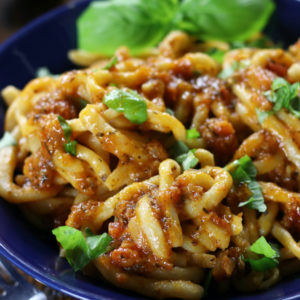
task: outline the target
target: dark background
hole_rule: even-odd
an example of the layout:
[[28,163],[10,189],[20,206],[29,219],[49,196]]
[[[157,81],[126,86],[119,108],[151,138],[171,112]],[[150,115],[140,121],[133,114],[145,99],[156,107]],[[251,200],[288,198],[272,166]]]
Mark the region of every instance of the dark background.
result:
[[68,2],[72,2],[72,0],[0,0],[0,44],[21,27],[23,26],[35,18],[51,9]]

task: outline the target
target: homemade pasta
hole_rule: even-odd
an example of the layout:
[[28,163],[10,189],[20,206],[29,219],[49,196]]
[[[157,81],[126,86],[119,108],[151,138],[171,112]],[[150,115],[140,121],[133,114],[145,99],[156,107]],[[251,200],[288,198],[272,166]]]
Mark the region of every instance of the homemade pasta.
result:
[[[34,225],[47,230],[64,225],[78,229],[84,233],[87,227],[94,234],[108,233],[112,239],[108,251],[94,259],[84,272],[89,273],[92,266],[106,279],[118,287],[132,290],[147,296],[158,298],[200,299],[203,295],[205,282],[211,275],[220,292],[224,293],[232,287],[245,292],[267,289],[284,277],[300,270],[300,150],[299,89],[296,83],[300,81],[300,41],[288,50],[247,48],[229,50],[229,44],[215,41],[200,43],[182,32],[177,31],[169,34],[158,47],[143,57],[131,57],[126,47],[117,50],[114,61],[96,55],[73,50],[69,55],[72,60],[85,68],[64,73],[57,77],[44,77],[33,79],[22,91],[10,85],[1,92],[8,107],[5,120],[5,131],[11,134],[15,142],[0,149],[0,196],[7,201],[18,205],[26,216]],[[278,105],[284,95],[278,91],[283,87],[296,88],[289,104]],[[226,50],[222,65],[205,52],[212,48]],[[122,96],[131,101],[132,96],[137,106],[129,113],[128,106],[114,105]],[[264,242],[272,255],[254,249],[261,237],[265,237]],[[142,122],[137,111],[144,105],[146,117]]]

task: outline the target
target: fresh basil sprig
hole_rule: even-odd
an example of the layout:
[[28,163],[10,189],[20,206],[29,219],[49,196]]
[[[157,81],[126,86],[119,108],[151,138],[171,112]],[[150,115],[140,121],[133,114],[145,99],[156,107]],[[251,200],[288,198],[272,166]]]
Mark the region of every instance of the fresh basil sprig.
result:
[[235,184],[247,184],[249,190],[252,194],[248,200],[244,202],[239,203],[239,207],[246,206],[257,210],[260,212],[265,212],[267,208],[262,193],[261,188],[256,179],[257,171],[251,159],[247,154],[241,158],[235,161],[226,167],[224,167],[230,171]]
[[66,253],[66,257],[69,263],[73,268],[76,271],[83,269],[89,262],[103,254],[107,251],[109,245],[112,239],[106,232],[100,235],[94,235],[90,230],[86,229],[86,238],[81,231],[69,226],[61,226],[56,228],[52,232],[56,237],[57,240],[61,245],[64,249]]
[[70,126],[62,116],[58,116],[58,120],[63,130],[65,139],[66,139],[67,143],[64,144],[64,148],[65,152],[69,153],[74,156],[76,156],[76,149],[77,141],[75,140],[71,141],[70,138],[72,134],[72,129]]
[[245,41],[264,28],[274,9],[273,0],[182,0],[130,0],[126,1],[120,0],[112,0],[110,1],[93,1],[77,20],[78,44],[80,49],[92,52],[97,52],[106,55],[113,55],[118,47],[125,45],[135,54],[142,52],[146,49],[157,45],[168,32],[175,29],[184,30],[202,40]]
[[125,45],[130,48],[132,53],[136,54],[144,50],[157,44],[167,33],[172,28],[172,24],[179,7],[179,0],[150,0],[130,0],[126,1],[118,0],[110,1],[93,1],[89,6],[77,20],[78,44],[80,49],[112,56],[117,48]]
[[104,96],[103,103],[110,108],[123,113],[126,118],[130,121],[135,124],[140,124],[144,123],[147,119],[147,105],[145,99],[136,92],[129,89],[123,90],[115,88]]
[[265,92],[264,94],[268,100],[274,104],[272,110],[268,111],[262,111],[258,109],[256,111],[259,122],[263,123],[268,116],[277,112],[284,107],[286,109],[298,118],[300,118],[300,99],[298,93],[300,88],[300,84],[299,82],[291,84],[283,78],[279,77],[274,80],[271,87],[271,90]]
[[3,136],[0,140],[0,149],[11,146],[16,146],[17,144],[17,143],[14,137],[11,133],[6,131]]
[[279,263],[277,259],[280,255],[279,256],[279,251],[273,245],[268,243],[264,237],[262,236],[253,243],[249,249],[252,252],[260,256],[256,259],[252,258],[243,258],[244,261],[250,264],[252,270],[263,272],[272,269],[277,266],[278,266]]

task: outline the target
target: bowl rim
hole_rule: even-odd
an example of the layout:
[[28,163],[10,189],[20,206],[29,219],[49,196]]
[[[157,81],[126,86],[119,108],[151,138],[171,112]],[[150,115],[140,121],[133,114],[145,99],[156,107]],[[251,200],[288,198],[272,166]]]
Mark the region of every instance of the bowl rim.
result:
[[[90,292],[86,289],[78,288],[76,286],[60,280],[53,275],[43,272],[34,266],[19,257],[11,247],[10,248],[0,235],[0,253],[13,264],[30,276],[51,288],[77,299],[88,300],[98,299],[109,300],[117,299],[132,300],[132,297],[122,293],[122,289],[115,287],[117,290],[111,290],[104,288],[99,285],[95,287],[102,293],[97,294]],[[73,0],[72,2],[65,4],[59,6],[40,16],[33,20],[17,31],[0,45],[0,56],[22,37],[30,34],[35,28],[48,22],[57,17],[62,15],[68,11],[88,4],[91,0]],[[284,300],[293,300],[300,299],[300,288],[299,292],[289,296],[285,296]],[[254,300],[255,296],[256,295],[252,295]],[[140,295],[138,296],[142,297],[144,296]]]

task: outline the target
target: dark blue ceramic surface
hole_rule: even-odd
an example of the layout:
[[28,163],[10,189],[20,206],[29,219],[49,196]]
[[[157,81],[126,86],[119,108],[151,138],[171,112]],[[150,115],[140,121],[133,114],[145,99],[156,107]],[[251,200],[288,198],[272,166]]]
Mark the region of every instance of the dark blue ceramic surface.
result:
[[[58,259],[58,248],[53,238],[39,232],[25,221],[21,214],[16,208],[0,199],[0,253],[6,257],[30,275],[47,285],[79,299],[144,299],[136,294],[120,290],[102,281],[96,282],[85,277],[79,273],[75,275],[64,259]],[[79,1],[74,4],[59,8],[38,19],[20,31],[0,47],[0,90],[7,85],[13,84],[21,88],[33,77],[37,68],[41,66],[46,66],[54,73],[59,73],[73,67],[67,58],[67,51],[76,47],[76,39],[75,20],[80,13],[87,5],[89,1]],[[284,23],[286,27],[281,26],[280,30],[276,30],[276,24],[271,27],[277,38],[284,36],[290,41],[294,41],[296,35],[300,35],[300,1],[292,0],[278,0],[279,14],[274,18]],[[295,278],[284,281],[268,291],[261,293],[244,295],[240,294],[222,298],[239,300],[294,299],[300,299],[300,279]],[[3,127],[4,105],[0,104],[0,135]],[[220,299],[220,297],[211,296],[206,299]],[[282,32],[289,32],[288,36]]]

